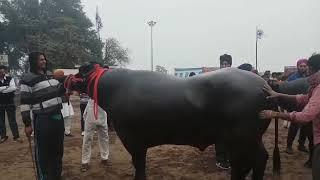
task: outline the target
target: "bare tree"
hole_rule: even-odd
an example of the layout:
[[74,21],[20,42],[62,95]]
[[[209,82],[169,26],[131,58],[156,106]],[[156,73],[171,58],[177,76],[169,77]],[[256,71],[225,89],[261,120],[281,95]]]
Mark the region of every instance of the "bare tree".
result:
[[123,65],[128,64],[130,60],[128,55],[128,51],[129,52],[127,48],[123,48],[120,44],[119,41],[114,38],[109,38],[106,40],[105,47],[105,53],[104,62],[105,64],[110,66]]

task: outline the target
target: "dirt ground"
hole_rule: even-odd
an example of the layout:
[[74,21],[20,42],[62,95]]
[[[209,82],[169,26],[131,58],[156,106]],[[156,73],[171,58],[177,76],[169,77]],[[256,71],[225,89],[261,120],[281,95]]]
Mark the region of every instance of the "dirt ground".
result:
[[[149,180],[222,180],[230,178],[230,172],[217,169],[215,165],[214,148],[212,145],[203,152],[195,148],[188,146],[181,146],[165,145],[152,148],[148,150],[147,161],[147,176]],[[63,162],[63,177],[67,180],[128,180],[133,179],[134,169],[131,163],[131,158],[114,132],[110,132],[110,158],[111,164],[106,167],[100,164],[98,144],[96,136],[93,147],[91,163],[91,167],[89,171],[85,173],[80,173],[82,138],[80,128],[80,117],[79,102],[74,99],[73,103],[75,110],[75,115],[73,118],[72,131],[73,137],[66,137]],[[13,143],[12,138],[11,131],[7,128],[10,137],[8,141],[0,145],[0,180],[30,180],[34,179],[34,173],[32,169],[32,163],[27,141],[23,133],[23,128],[19,113],[17,113],[17,120],[19,124],[20,133],[24,142],[22,143]],[[280,146],[282,167],[280,179],[285,180],[307,180],[311,179],[311,170],[303,167],[303,163],[307,160],[307,154],[295,150],[294,155],[289,155],[284,152],[285,148],[287,130],[280,125]],[[272,154],[274,141],[273,130],[274,125],[270,125],[268,131],[264,136],[264,141],[269,154],[267,169],[265,173],[265,179],[274,179],[272,175]]]

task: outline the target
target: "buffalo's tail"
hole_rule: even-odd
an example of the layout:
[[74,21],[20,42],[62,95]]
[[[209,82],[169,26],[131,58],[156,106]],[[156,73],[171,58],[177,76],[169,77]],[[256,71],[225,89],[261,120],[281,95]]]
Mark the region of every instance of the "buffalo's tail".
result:
[[[273,174],[275,177],[279,177],[280,173],[281,165],[280,153],[278,144],[279,130],[279,119],[277,118],[275,118],[274,125],[275,123],[274,131],[275,129],[274,138],[274,143],[273,158]],[[279,111],[279,108],[277,104],[279,102],[274,102],[267,100],[265,109],[270,109],[275,111]],[[272,121],[270,120],[271,121],[266,121],[269,123]],[[267,126],[267,123],[266,124]]]

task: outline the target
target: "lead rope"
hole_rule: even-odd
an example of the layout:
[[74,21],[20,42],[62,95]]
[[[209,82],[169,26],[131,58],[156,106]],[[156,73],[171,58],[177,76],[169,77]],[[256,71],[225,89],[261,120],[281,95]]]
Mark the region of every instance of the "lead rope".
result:
[[92,94],[94,102],[94,116],[96,120],[98,117],[98,105],[97,107],[98,101],[98,83],[101,77],[107,70],[108,69],[102,68],[101,67],[97,65],[95,66],[95,71],[93,73],[92,72],[88,78],[88,85],[87,89],[88,95],[90,92],[90,87],[92,83],[94,83],[93,85]]

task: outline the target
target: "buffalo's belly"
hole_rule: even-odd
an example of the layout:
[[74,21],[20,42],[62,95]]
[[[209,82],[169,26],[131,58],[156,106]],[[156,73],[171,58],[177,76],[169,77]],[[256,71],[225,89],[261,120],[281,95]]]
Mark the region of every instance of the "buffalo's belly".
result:
[[184,145],[188,145],[195,146],[206,144],[214,144],[217,134],[217,129],[219,126],[212,117],[203,116],[196,113],[179,113],[181,112],[173,113],[150,113],[146,112],[143,114],[136,114],[133,116],[128,115],[119,119],[115,119],[115,121],[120,121],[117,128],[120,136],[128,137],[130,139],[135,139],[135,141],[141,141],[149,147],[166,144]]

